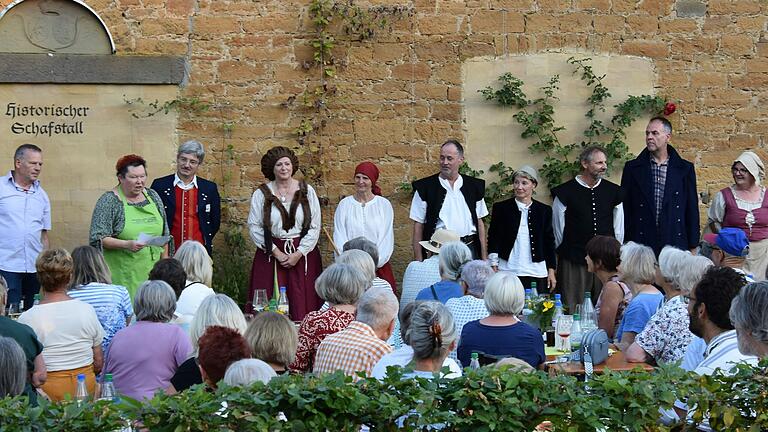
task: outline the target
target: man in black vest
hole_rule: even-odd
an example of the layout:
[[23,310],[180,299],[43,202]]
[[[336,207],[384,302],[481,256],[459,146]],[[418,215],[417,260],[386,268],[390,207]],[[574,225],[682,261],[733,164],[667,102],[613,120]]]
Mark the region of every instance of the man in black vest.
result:
[[562,295],[562,301],[571,311],[575,311],[575,306],[582,303],[585,291],[590,290],[593,302],[597,301],[602,285],[595,275],[589,272],[585,258],[585,245],[595,235],[614,236],[619,242],[623,242],[624,225],[621,189],[618,185],[602,178],[607,169],[607,157],[604,149],[596,146],[590,146],[582,151],[578,158],[583,170],[573,179],[553,189],[553,225],[558,256],[557,273],[558,287]]
[[411,204],[410,217],[414,222],[412,244],[415,261],[422,261],[425,256],[419,241],[428,241],[436,229],[443,228],[456,232],[470,249],[475,259],[487,259],[487,247],[485,229],[482,218],[489,214],[484,198],[485,190],[485,180],[459,174],[459,167],[464,161],[464,148],[456,139],[450,139],[442,144],[440,154],[440,173],[413,182],[414,197]]

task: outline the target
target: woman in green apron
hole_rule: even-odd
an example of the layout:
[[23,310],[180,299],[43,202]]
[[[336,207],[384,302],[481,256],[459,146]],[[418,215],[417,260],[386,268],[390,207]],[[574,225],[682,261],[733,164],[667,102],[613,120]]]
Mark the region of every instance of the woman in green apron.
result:
[[146,169],[146,161],[138,155],[127,155],[118,160],[116,167],[119,184],[113,190],[105,192],[98,200],[94,209],[91,223],[89,241],[91,245],[102,250],[106,261],[111,271],[113,284],[125,286],[132,297],[140,284],[146,280],[149,272],[157,261],[168,256],[168,243],[163,246],[150,246],[138,241],[140,235],[145,234],[151,237],[168,236],[169,232],[161,200],[155,191],[145,187],[147,178]]

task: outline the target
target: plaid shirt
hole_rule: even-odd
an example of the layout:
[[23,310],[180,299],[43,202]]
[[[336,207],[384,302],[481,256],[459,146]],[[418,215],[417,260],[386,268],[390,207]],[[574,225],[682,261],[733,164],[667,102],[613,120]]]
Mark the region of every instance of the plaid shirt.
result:
[[654,187],[654,199],[656,222],[657,227],[658,225],[664,196],[664,192],[666,181],[667,171],[669,159],[659,164],[654,160],[652,154],[650,157],[652,178]]
[[355,380],[360,379],[354,374],[361,371],[369,375],[377,362],[386,354],[390,353],[393,349],[385,342],[378,338],[370,326],[358,321],[352,321],[346,329],[326,337],[318,347],[315,359],[314,373],[328,373],[341,370],[348,375],[353,376]]

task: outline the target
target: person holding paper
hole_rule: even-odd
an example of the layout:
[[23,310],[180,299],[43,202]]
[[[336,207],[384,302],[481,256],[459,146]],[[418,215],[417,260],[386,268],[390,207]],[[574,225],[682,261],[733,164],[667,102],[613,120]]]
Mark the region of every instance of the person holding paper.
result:
[[112,274],[112,283],[126,287],[132,298],[139,284],[146,280],[150,270],[159,259],[168,257],[168,242],[169,230],[162,201],[155,191],[145,187],[147,178],[146,161],[140,156],[133,154],[121,157],[117,162],[116,166],[118,185],[101,196],[95,205],[90,230],[89,243],[102,251]]

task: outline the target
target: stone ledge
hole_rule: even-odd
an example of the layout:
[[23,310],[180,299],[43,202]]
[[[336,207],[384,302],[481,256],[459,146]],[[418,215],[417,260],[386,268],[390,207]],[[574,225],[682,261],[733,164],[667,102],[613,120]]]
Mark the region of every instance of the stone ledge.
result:
[[185,78],[185,58],[178,56],[125,56],[103,55],[53,54],[32,54],[0,53],[0,83],[42,83],[75,84],[181,84]]

